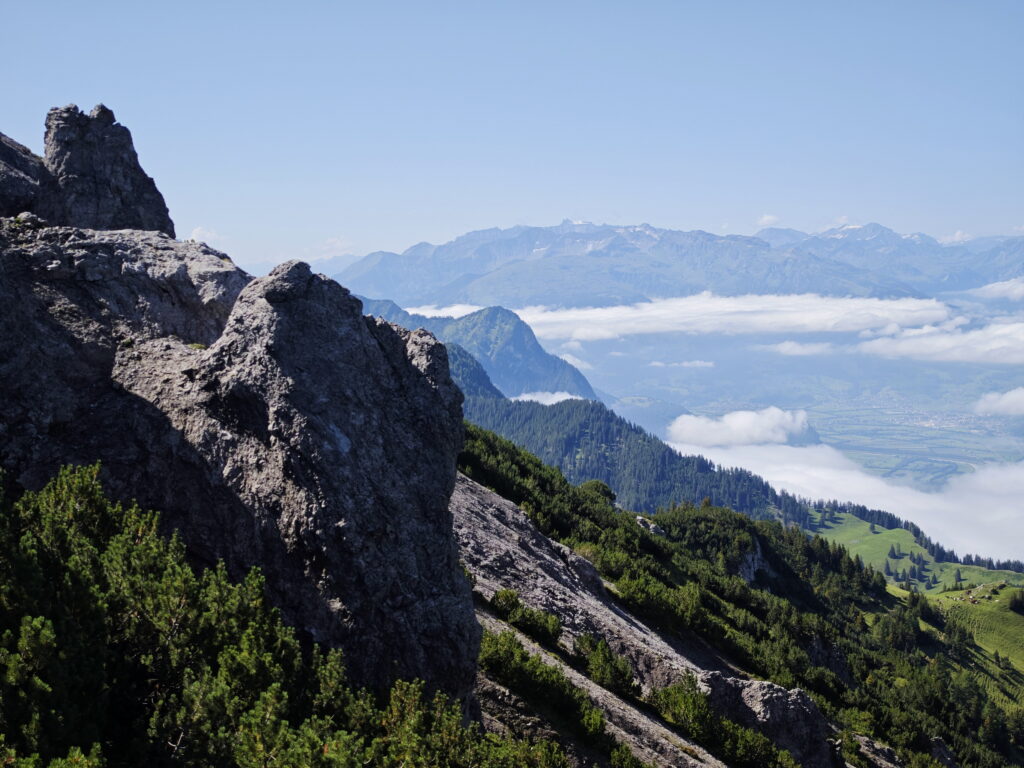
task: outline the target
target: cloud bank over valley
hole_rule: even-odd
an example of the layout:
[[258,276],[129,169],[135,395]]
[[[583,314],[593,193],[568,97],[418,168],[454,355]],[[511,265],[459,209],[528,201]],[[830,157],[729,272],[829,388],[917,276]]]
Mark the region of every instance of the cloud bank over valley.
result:
[[808,429],[807,413],[803,410],[788,411],[772,406],[759,411],[741,410],[728,413],[718,419],[688,414],[677,417],[668,427],[669,440],[673,442],[698,446],[727,446],[774,443],[785,443],[792,437],[804,434]]
[[993,392],[985,394],[974,404],[974,411],[980,415],[999,415],[1024,416],[1024,387],[1019,387],[1004,393]]
[[889,328],[916,327],[948,321],[951,313],[949,307],[935,299],[834,298],[813,294],[720,296],[704,292],[694,295],[619,306],[563,309],[543,307],[528,307],[516,310],[541,339],[591,341],[643,334],[674,332],[693,334],[728,334],[801,333],[879,331]]
[[1022,522],[1020,501],[1024,496],[1024,463],[991,464],[979,466],[975,472],[954,477],[939,492],[926,492],[892,483],[864,471],[859,465],[831,446],[748,445],[714,446],[685,444],[673,441],[672,446],[682,454],[701,454],[724,467],[742,467],[762,476],[775,487],[813,500],[822,499],[849,501],[888,511],[916,523],[931,537],[961,554],[971,553],[1006,559],[1021,558],[1020,537],[1011,532],[1019,531]]

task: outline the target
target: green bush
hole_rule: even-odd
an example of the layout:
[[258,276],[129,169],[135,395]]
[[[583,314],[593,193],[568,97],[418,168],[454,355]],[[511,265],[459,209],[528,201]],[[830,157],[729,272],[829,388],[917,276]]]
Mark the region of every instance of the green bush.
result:
[[638,687],[634,680],[633,669],[626,658],[612,651],[606,640],[596,638],[592,635],[586,634],[578,637],[574,644],[574,652],[585,661],[588,677],[602,687],[626,697],[637,696]]
[[719,716],[712,711],[707,695],[700,690],[694,677],[690,674],[678,683],[651,693],[649,700],[666,720],[674,725],[685,735],[731,766],[738,768],[799,768],[788,752],[778,750],[767,737]]
[[556,646],[562,630],[560,620],[552,614],[525,606],[520,600],[518,594],[515,590],[506,589],[495,592],[490,601],[490,605],[497,615],[544,645]]
[[522,696],[554,719],[563,721],[580,736],[598,743],[606,742],[603,714],[590,701],[584,692],[576,688],[558,668],[544,663],[536,656],[531,656],[518,641],[514,633],[509,631],[498,634],[485,632],[481,645],[479,661],[481,667],[496,680]]
[[565,756],[551,743],[532,744],[481,733],[476,727],[464,727],[462,710],[442,696],[425,697],[421,682],[397,682],[384,702],[346,682],[341,652],[314,647],[303,652],[293,632],[265,602],[262,577],[254,569],[239,584],[232,581],[222,563],[197,574],[188,563],[180,539],[160,536],[158,515],[108,503],[97,480],[98,467],[64,470],[42,491],[11,502],[0,487],[0,762],[19,768],[101,768],[104,764],[123,765],[348,768],[360,766],[463,766],[565,768]]

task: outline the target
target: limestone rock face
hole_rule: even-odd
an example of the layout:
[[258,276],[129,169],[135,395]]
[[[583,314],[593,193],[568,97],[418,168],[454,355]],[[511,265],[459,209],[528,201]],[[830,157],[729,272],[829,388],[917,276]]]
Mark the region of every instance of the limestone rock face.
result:
[[175,233],[164,199],[152,179],[141,168],[129,130],[116,122],[113,112],[100,104],[87,115],[73,105],[50,110],[46,120],[45,158],[41,159],[16,142],[0,134],[0,216],[14,216],[22,212],[35,213],[52,224],[104,230],[133,229],[162,232],[173,237]]
[[50,110],[46,118],[45,164],[51,178],[39,212],[44,218],[67,225],[97,229],[133,229],[161,231],[173,237],[175,233],[164,199],[153,180],[141,169],[129,130],[115,121],[114,112],[100,104],[87,115],[73,105]]
[[0,465],[18,484],[36,489],[63,464],[102,462],[102,479],[111,495],[162,511],[166,523],[180,530],[191,555],[204,564],[223,557],[235,577],[258,565],[285,619],[318,640],[343,648],[351,679],[381,689],[399,677],[424,678],[430,687],[466,698],[473,684],[479,637],[468,584],[459,570],[448,503],[462,437],[461,396],[449,377],[445,350],[428,332],[411,332],[362,316],[360,303],[342,287],[293,261],[254,281],[222,254],[195,242],[179,243],[160,233],[49,227],[32,215],[0,221],[0,370]]
[[642,686],[647,689],[669,685],[688,673],[697,673],[701,669],[678,647],[674,647],[641,621],[623,612],[605,592],[600,576],[590,562],[541,534],[520,508],[460,474],[450,502],[462,560],[475,578],[477,591],[489,599],[499,589],[515,589],[525,604],[558,615],[563,627],[563,643],[571,650],[574,639],[583,634],[594,634],[606,639],[612,649],[628,658]]
[[858,747],[859,754],[873,768],[905,768],[904,764],[892,748],[874,741],[868,737],[857,735],[853,737]]

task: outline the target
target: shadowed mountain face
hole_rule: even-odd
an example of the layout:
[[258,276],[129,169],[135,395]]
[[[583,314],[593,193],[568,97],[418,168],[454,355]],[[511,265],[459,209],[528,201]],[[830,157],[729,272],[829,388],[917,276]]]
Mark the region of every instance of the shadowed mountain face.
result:
[[563,392],[588,399],[598,399],[585,376],[571,364],[545,351],[537,340],[531,328],[514,313],[501,307],[489,307],[458,318],[413,315],[403,310],[392,301],[366,299],[363,304],[367,313],[379,316],[408,328],[424,327],[444,342],[455,344],[465,349],[480,363],[495,386],[503,393],[511,397],[533,392]]
[[969,248],[943,245],[926,235],[903,236],[877,224],[844,227],[814,235],[779,229],[766,230],[754,237],[714,235],[703,231],[683,232],[650,227],[566,223],[553,227],[520,227],[472,232],[443,245],[419,244],[400,254],[381,252],[370,254],[341,273],[338,279],[363,295],[386,295],[403,305],[463,303],[515,307],[535,305],[564,306],[606,306],[709,291],[721,295],[816,293],[835,296],[905,297],[926,295],[937,290],[959,290],[1021,274],[1024,268],[1023,238],[1008,238],[992,243],[985,258],[973,258]]

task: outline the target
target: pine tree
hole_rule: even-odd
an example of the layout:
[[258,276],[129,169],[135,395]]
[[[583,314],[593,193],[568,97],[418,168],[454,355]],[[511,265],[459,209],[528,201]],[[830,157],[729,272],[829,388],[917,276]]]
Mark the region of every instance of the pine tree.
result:
[[963,580],[962,577],[961,570],[958,568],[955,570],[954,579],[957,585],[958,584]]
[[892,559],[896,559],[897,557],[896,551],[893,545],[891,543],[888,553],[888,558]]
[[889,561],[888,557],[885,561],[884,570],[884,575],[890,578],[893,574]]

